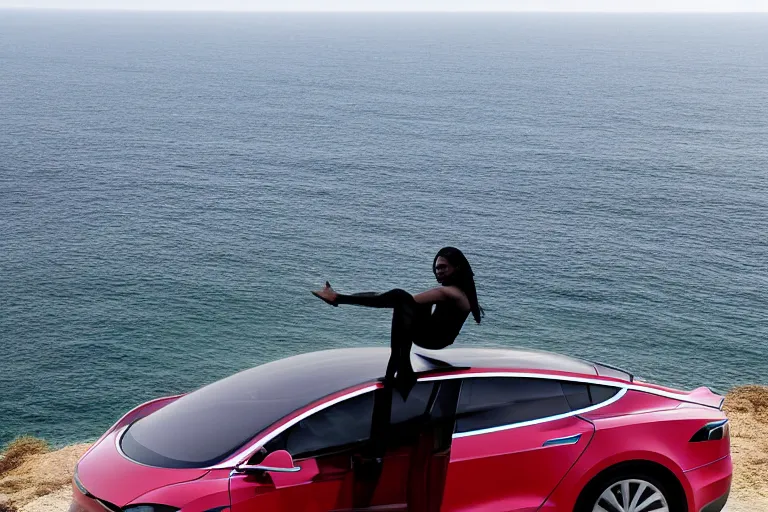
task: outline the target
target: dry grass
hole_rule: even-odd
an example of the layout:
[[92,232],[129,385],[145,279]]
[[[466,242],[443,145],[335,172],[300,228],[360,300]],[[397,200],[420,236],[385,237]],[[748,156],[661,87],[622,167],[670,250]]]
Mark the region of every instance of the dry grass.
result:
[[43,440],[29,436],[24,436],[17,439],[8,444],[0,460],[0,477],[5,473],[17,467],[30,456],[45,453],[49,450],[48,444]]
[[0,508],[0,512],[13,512],[39,497],[48,495],[61,489],[70,486],[75,463],[89,446],[81,444],[67,447],[57,451],[49,452],[47,443],[41,440],[29,437],[22,437],[9,444],[0,461]]

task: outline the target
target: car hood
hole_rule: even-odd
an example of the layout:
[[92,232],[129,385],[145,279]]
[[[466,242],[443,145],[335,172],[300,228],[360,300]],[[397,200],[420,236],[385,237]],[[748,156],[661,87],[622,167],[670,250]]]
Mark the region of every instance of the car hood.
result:
[[171,469],[151,467],[133,462],[120,453],[117,447],[117,441],[124,430],[121,429],[106,436],[80,459],[77,466],[77,478],[82,485],[93,497],[118,507],[123,507],[134,499],[151,491],[165,486],[199,479],[207,473],[208,469]]

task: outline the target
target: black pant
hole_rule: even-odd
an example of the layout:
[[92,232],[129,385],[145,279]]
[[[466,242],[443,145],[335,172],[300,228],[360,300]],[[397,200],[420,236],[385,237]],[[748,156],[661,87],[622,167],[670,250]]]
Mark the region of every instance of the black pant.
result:
[[441,349],[451,344],[454,339],[446,339],[438,334],[440,329],[435,329],[431,324],[431,305],[417,303],[409,293],[401,289],[395,289],[382,293],[376,293],[370,292],[347,295],[338,294],[336,303],[341,304],[351,304],[369,307],[393,309],[391,333],[391,353],[386,372],[387,378],[393,378],[396,371],[401,375],[411,378],[414,372],[410,362],[410,351],[413,343],[423,348],[430,349]]
[[[383,293],[369,292],[337,296],[336,304],[350,304],[371,307],[393,309],[391,333],[391,352],[386,372],[386,378],[392,382],[397,371],[397,379],[394,384],[405,401],[416,381],[415,374],[410,361],[410,353],[413,344],[429,349],[440,349],[450,345],[454,339],[441,333],[440,327],[432,324],[431,304],[418,304],[409,293],[401,289],[394,289]],[[372,424],[370,452],[366,458],[357,462],[359,476],[355,482],[355,505],[363,508],[369,506],[378,483],[382,468],[381,463],[387,447],[392,401],[392,388],[388,386],[377,391]]]

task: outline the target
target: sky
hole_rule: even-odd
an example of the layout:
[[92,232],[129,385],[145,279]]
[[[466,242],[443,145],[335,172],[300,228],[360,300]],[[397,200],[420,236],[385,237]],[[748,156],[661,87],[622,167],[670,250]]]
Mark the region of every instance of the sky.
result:
[[768,0],[0,0],[0,8],[106,9],[132,10],[253,11],[449,11],[542,11],[571,12],[575,11],[596,12],[768,12]]

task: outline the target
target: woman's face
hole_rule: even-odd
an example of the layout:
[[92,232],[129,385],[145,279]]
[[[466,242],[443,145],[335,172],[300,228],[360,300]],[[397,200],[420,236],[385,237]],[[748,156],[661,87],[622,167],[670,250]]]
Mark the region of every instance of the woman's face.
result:
[[441,256],[437,258],[435,265],[435,276],[438,282],[442,283],[454,273],[456,269],[446,258]]

